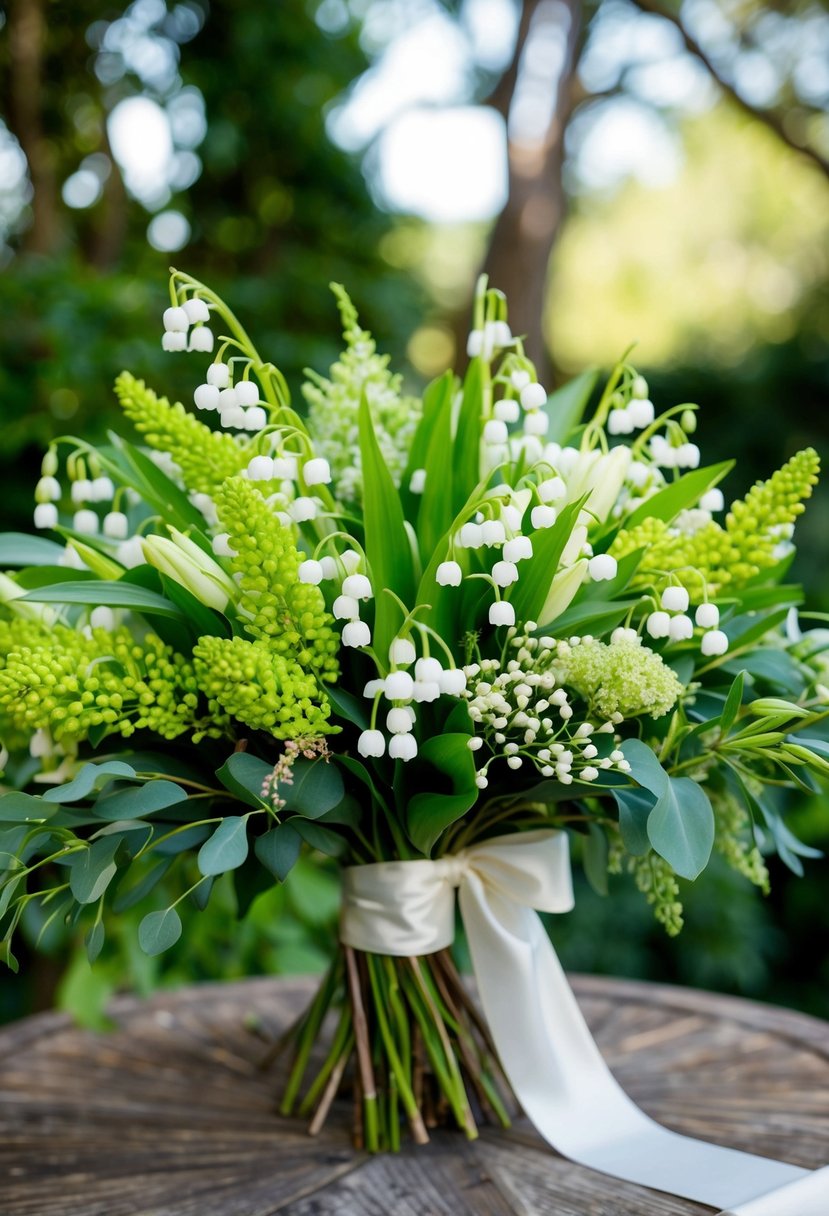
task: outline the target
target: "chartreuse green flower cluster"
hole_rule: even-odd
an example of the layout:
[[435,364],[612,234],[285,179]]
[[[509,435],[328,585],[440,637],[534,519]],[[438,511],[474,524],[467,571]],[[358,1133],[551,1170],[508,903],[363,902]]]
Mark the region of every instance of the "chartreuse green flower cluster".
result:
[[266,731],[281,740],[292,740],[323,735],[337,729],[329,724],[330,707],[314,676],[285,654],[276,653],[267,642],[204,636],[194,648],[196,678],[212,710],[220,710],[254,730]]
[[164,397],[159,397],[141,381],[125,371],[116,379],[115,390],[123,410],[150,447],[160,452],[168,454],[180,469],[184,486],[193,493],[213,495],[226,478],[239,474],[246,465],[250,455],[248,441],[208,428],[178,403],[172,404]]
[[214,497],[221,525],[226,533],[231,554],[229,562],[240,587],[239,609],[247,632],[256,639],[267,641],[270,652],[293,660],[299,669],[312,672],[318,680],[330,683],[336,682],[339,670],[337,658],[340,642],[319,587],[299,581],[299,567],[303,559],[296,546],[292,530],[281,523],[258,489],[244,478],[236,477],[227,480]]
[[815,450],[808,447],[794,456],[767,480],[756,484],[743,500],[734,502],[723,526],[711,520],[690,534],[651,518],[633,529],[620,531],[609,552],[618,559],[640,548],[645,550],[634,584],[651,584],[655,573],[684,569],[683,581],[692,593],[700,592],[704,578],[709,593],[715,595],[732,584],[739,585],[776,564],[791,535],[794,524],[818,479],[819,459]]
[[633,856],[626,852],[617,829],[611,839],[608,864],[608,873],[617,875],[626,872],[632,875],[637,888],[645,897],[648,904],[652,907],[656,921],[663,926],[668,935],[673,937],[679,935],[684,925],[683,910],[677,878],[670,864],[652,850],[641,856]]
[[559,643],[554,668],[559,681],[579,694],[587,703],[591,711],[607,719],[618,720],[645,715],[658,718],[673,709],[683,690],[683,686],[672,669],[665,664],[659,654],[647,647],[634,635],[606,643],[590,636]]
[[717,790],[709,788],[716,824],[714,847],[731,868],[768,895],[770,888],[770,879],[767,866],[753,839],[751,818],[745,806],[728,790]]
[[221,734],[221,721],[205,716],[192,663],[150,633],[139,641],[126,629],[88,629],[84,634],[61,624],[46,625],[37,621],[18,618],[0,623],[0,715],[2,736],[21,734],[29,737],[39,730],[48,731],[55,742],[73,745],[87,737],[93,728],[103,728],[104,733],[130,737],[136,730],[148,730],[169,741],[191,730],[199,736]]
[[303,393],[309,405],[309,428],[317,455],[328,460],[332,473],[335,493],[341,502],[360,502],[362,498],[361,458],[358,438],[357,413],[364,392],[371,408],[375,434],[383,456],[394,481],[399,484],[407,463],[408,453],[421,410],[419,399],[401,395],[402,377],[389,371],[389,357],[378,354],[371,334],[359,326],[356,309],[342,286],[332,284],[341,315],[346,347],[340,358],[331,368],[329,379],[307,369]]

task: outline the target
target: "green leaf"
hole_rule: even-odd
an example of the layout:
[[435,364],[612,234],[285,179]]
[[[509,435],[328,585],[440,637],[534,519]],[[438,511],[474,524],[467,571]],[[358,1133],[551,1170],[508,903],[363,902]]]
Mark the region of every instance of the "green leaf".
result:
[[261,793],[265,779],[272,775],[274,766],[247,752],[235,752],[215,773],[222,785],[244,803],[259,810],[265,804]]
[[529,568],[521,571],[521,578],[515,586],[511,599],[518,621],[538,620],[546,601],[563,552],[588,495],[584,495],[563,508],[552,527],[532,532],[533,558],[528,562],[522,564]]
[[64,554],[64,547],[44,537],[18,532],[0,533],[0,568],[57,565]]
[[340,834],[313,821],[298,817],[290,820],[290,825],[302,838],[309,846],[329,856],[338,857],[342,855],[347,848],[347,841]]
[[362,730],[368,729],[370,720],[363,701],[341,688],[326,685],[324,691],[337,716]]
[[464,380],[461,404],[453,448],[452,465],[453,478],[452,489],[453,512],[459,512],[479,481],[480,453],[482,421],[483,364],[481,358],[475,357],[470,360]]
[[194,638],[205,636],[231,637],[232,630],[225,616],[202,603],[186,588],[162,573],[161,582],[165,596],[181,613],[188,623]]
[[618,807],[620,832],[625,849],[634,856],[643,856],[650,850],[650,844],[647,829],[648,818],[656,803],[656,798],[650,791],[639,789],[614,789],[612,793]]
[[666,787],[658,797],[647,823],[648,836],[655,851],[666,860],[679,875],[691,880],[695,879],[707,865],[714,842],[715,826],[714,813],[707,795],[700,785],[688,778],[669,778]]
[[100,605],[131,610],[147,615],[157,615],[184,620],[183,614],[171,601],[162,596],[119,579],[111,581],[101,580],[81,580],[61,583],[55,586],[45,586],[31,591],[21,598],[21,602],[31,601],[41,603]]
[[597,894],[605,897],[608,893],[608,863],[609,849],[607,836],[604,830],[598,825],[594,823],[588,823],[589,833],[587,837],[583,838],[583,861],[584,871],[590,885]]
[[[573,604],[555,619],[556,632],[561,636],[590,634],[594,636],[600,636],[613,629],[624,620],[631,606],[638,601],[633,600],[605,603],[590,600]],[[548,632],[545,628],[540,627],[536,635]]]
[[668,775],[659,762],[653,750],[640,740],[636,739],[625,740],[621,747],[625,758],[631,765],[630,774],[637,783],[658,796],[663,791],[668,780]]
[[365,549],[374,588],[375,612],[373,643],[376,652],[385,658],[400,623],[400,608],[393,598],[385,593],[386,588],[391,589],[409,608],[415,603],[415,585],[413,563],[400,499],[376,439],[368,402],[364,394],[359,411],[359,428],[363,483],[363,512],[365,535]]
[[71,892],[79,904],[89,904],[97,901],[105,892],[116,872],[117,868],[114,858],[121,843],[120,837],[106,837],[97,840],[87,849],[66,859],[70,867],[69,883]]
[[264,867],[281,882],[285,880],[299,857],[302,843],[302,838],[290,823],[282,823],[256,839],[254,847],[255,855]]
[[454,388],[454,374],[447,370],[442,376],[432,381],[425,389],[422,400],[422,412],[411,444],[406,468],[401,483],[400,494],[407,519],[416,520],[419,511],[422,496],[412,494],[408,487],[414,472],[427,467],[427,455],[435,420],[440,414],[444,401],[448,398],[450,402]]
[[315,819],[333,809],[342,800],[344,793],[344,784],[339,768],[323,760],[310,761],[299,757],[292,766],[293,781],[289,784],[284,783],[279,786],[279,795],[284,799],[287,809],[309,818]]
[[224,818],[213,833],[200,849],[197,858],[198,869],[204,876],[217,875],[235,869],[242,865],[248,856],[247,816],[229,816]]
[[136,773],[132,766],[122,761],[114,760],[98,764],[90,763],[83,766],[74,779],[64,785],[52,788],[44,794],[44,800],[61,804],[76,802],[86,798],[90,793],[97,791],[114,778],[135,779]]
[[789,609],[784,607],[759,618],[753,613],[742,614],[729,620],[722,625],[723,630],[728,636],[731,650],[747,647],[763,638],[768,632],[775,631],[787,618]]
[[723,734],[727,733],[735,721],[742,703],[745,680],[745,671],[741,670],[734,679],[726,699],[720,718],[720,729]]
[[139,926],[138,937],[140,947],[147,955],[154,956],[161,953],[174,945],[181,935],[182,931],[182,924],[178,913],[174,907],[170,907],[162,911],[155,911],[148,914],[143,918]]
[[0,797],[0,822],[24,824],[48,819],[58,811],[57,806],[40,798],[17,791],[12,791]]
[[414,845],[424,854],[428,856],[442,832],[470,809],[478,797],[478,790],[475,783],[476,771],[473,756],[468,746],[468,734],[447,733],[429,739],[420,747],[419,759],[432,766],[450,782],[452,792],[423,792],[415,794],[409,802],[407,810],[407,832]]
[[127,888],[120,888],[112,904],[113,911],[118,914],[127,910],[143,900],[155,887],[162,879],[173,863],[173,857],[166,857],[158,860],[141,876],[139,880]]
[[697,503],[702,495],[715,486],[734,468],[735,461],[728,461],[689,472],[644,502],[629,516],[623,520],[623,528],[630,529],[649,519],[655,518],[670,524],[680,512]]
[[113,447],[102,457],[103,463],[115,468],[117,478],[132,486],[146,503],[169,524],[184,532],[190,529],[202,530],[205,525],[204,517],[193,505],[186,494],[140,449],[111,431],[109,437]]
[[452,523],[455,515],[453,508],[453,469],[452,464],[453,450],[451,429],[452,399],[455,384],[449,376],[443,383],[440,407],[435,409],[431,429],[431,436],[426,455],[426,481],[418,515],[418,535],[421,553],[424,560],[432,555]]
[[102,920],[96,920],[85,936],[84,940],[88,960],[91,964],[95,962],[99,956],[105,940],[105,928]]
[[96,816],[108,821],[136,819],[153,814],[168,807],[187,800],[188,795],[181,787],[165,779],[150,780],[141,786],[118,790],[103,796],[97,800],[93,808]]
[[596,384],[599,370],[590,368],[583,371],[558,389],[549,396],[544,408],[550,420],[550,424],[547,435],[547,442],[555,442],[564,445],[568,437],[580,423]]

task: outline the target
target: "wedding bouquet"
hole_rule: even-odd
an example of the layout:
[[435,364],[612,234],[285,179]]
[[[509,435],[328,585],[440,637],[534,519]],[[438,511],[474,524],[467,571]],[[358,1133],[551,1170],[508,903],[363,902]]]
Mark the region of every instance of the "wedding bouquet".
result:
[[[113,433],[102,447],[68,436],[49,446],[35,494],[36,535],[3,534],[0,543],[0,727],[7,790],[0,799],[0,927],[4,960],[14,968],[13,936],[28,904],[83,931],[90,960],[101,952],[107,919],[142,903],[139,943],[151,955],[171,947],[182,933],[181,908],[204,909],[217,877],[283,883],[304,847],[338,858],[345,878],[342,938],[313,1003],[284,1044],[293,1054],[281,1110],[308,1113],[318,1129],[337,1091],[348,1086],[356,1101],[355,1137],[370,1150],[398,1147],[403,1123],[421,1143],[439,1120],[455,1121],[471,1138],[481,1117],[506,1123],[516,1076],[494,1005],[522,1000],[489,957],[486,933],[516,931],[518,909],[570,907],[567,840],[574,840],[590,882],[606,892],[608,874],[629,874],[671,935],[682,927],[679,879],[697,879],[715,850],[763,891],[771,851],[797,872],[811,854],[785,824],[780,790],[810,790],[829,773],[829,745],[820,725],[829,713],[829,634],[800,628],[801,589],[787,582],[795,523],[818,477],[818,456],[807,448],[727,508],[719,485],[733,463],[701,467],[692,404],[657,412],[644,379],[623,358],[588,416],[597,377],[587,372],[549,395],[508,324],[505,297],[479,284],[464,378],[446,372],[418,398],[408,395],[337,285],[346,348],[327,376],[308,371],[299,412],[278,369],[261,357],[237,319],[210,289],[176,270],[164,319],[164,349],[193,352],[195,411],[170,403],[125,371],[115,389],[138,442]],[[460,980],[450,952],[456,886],[487,1013],[487,1025]],[[330,1010],[335,1024],[325,1060],[306,1084],[310,1054]]]

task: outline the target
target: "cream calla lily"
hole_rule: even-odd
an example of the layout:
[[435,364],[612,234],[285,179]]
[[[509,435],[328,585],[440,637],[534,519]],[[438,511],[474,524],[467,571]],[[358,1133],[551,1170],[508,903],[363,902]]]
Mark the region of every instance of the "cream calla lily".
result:
[[558,572],[553,580],[543,608],[539,616],[539,623],[545,627],[554,622],[569,606],[586,576],[588,565],[587,559],[581,559],[573,565]]
[[155,536],[143,539],[143,553],[147,562],[191,592],[201,603],[218,611],[224,611],[229,601],[235,597],[236,588],[232,581],[212,558],[181,533],[171,528],[173,539]]

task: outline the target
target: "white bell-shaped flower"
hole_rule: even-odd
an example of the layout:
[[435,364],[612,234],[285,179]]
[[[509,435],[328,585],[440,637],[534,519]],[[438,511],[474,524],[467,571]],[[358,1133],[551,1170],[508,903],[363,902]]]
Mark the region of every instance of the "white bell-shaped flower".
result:
[[206,379],[207,383],[220,389],[228,388],[229,382],[229,367],[225,364],[221,362],[215,362],[209,367],[206,374]]
[[48,529],[55,528],[58,523],[58,513],[57,508],[52,502],[37,504],[34,511],[34,526],[38,529]]
[[424,492],[426,481],[426,470],[422,468],[414,470],[411,476],[409,484],[409,489],[412,494],[420,495]]
[[518,568],[514,562],[503,560],[494,563],[491,573],[495,584],[500,587],[507,587],[518,580],[519,576]]
[[669,636],[671,640],[676,642],[688,640],[693,636],[693,623],[690,617],[682,613],[671,617],[669,628]]
[[215,410],[219,409],[220,391],[216,385],[205,383],[198,386],[194,392],[194,402],[197,408],[201,410]]
[[412,734],[396,734],[389,742],[389,746],[388,751],[391,758],[400,760],[407,762],[413,759],[417,754],[417,744],[416,740]]
[[384,692],[387,699],[394,700],[408,701],[412,698],[414,689],[414,681],[411,675],[406,671],[398,670],[390,673],[386,677],[384,683]]
[[395,707],[388,711],[386,722],[387,728],[391,734],[406,734],[411,732],[413,728],[413,724],[412,719],[406,708],[399,707]]
[[272,457],[265,455],[257,455],[250,460],[247,467],[247,474],[249,479],[256,481],[271,481],[274,477],[274,461]]
[[547,394],[545,389],[540,383],[534,382],[530,382],[523,386],[520,391],[520,398],[521,406],[527,411],[541,408],[547,402]]
[[435,577],[438,584],[444,586],[459,586],[462,580],[462,570],[460,565],[454,560],[449,560],[439,564],[436,571]]
[[256,406],[260,400],[260,394],[258,385],[254,381],[242,379],[236,382],[235,389],[238,404],[244,407]]
[[303,478],[307,486],[311,486],[321,484],[330,484],[332,477],[329,463],[325,458],[317,457],[305,462],[302,471]]
[[373,591],[369,578],[363,574],[355,573],[347,575],[342,584],[342,594],[361,600],[370,600],[373,596]]
[[646,621],[646,629],[650,637],[657,639],[670,637],[670,623],[671,619],[668,613],[663,611],[655,611],[649,615]]
[[662,592],[661,599],[661,604],[662,608],[670,612],[679,612],[684,613],[688,609],[689,603],[689,595],[687,591],[683,586],[673,585],[668,587]]
[[332,607],[332,613],[336,619],[355,620],[359,618],[359,605],[356,599],[347,595],[340,595],[334,599]]
[[299,564],[298,570],[298,576],[301,583],[313,585],[317,585],[323,580],[323,569],[321,563],[314,559],[308,559]]
[[73,521],[73,526],[75,530],[83,534],[89,535],[93,535],[97,533],[99,528],[99,518],[95,511],[88,509],[81,509],[74,514]]
[[202,325],[198,325],[191,331],[188,349],[192,352],[210,353],[213,349],[214,343],[214,336],[212,331],[208,326]]
[[415,647],[409,638],[397,638],[392,641],[389,650],[389,657],[392,664],[399,667],[409,666],[415,662],[417,656]]
[[609,554],[599,554],[590,558],[588,562],[588,571],[590,578],[594,581],[601,581],[610,580],[616,577],[618,567],[616,559]]
[[367,758],[374,758],[383,756],[385,749],[385,737],[381,731],[374,729],[370,729],[362,732],[357,741],[357,748],[360,755]]
[[305,496],[299,496],[288,505],[288,512],[291,519],[295,522],[305,522],[316,518],[317,514],[317,505],[313,498]]
[[351,620],[345,626],[342,633],[343,644],[350,647],[359,648],[370,645],[371,637],[370,630],[368,624],[359,620]]
[[499,626],[513,626],[515,623],[515,611],[513,605],[506,601],[497,601],[490,605],[489,614],[489,622],[494,625]]
[[442,670],[439,679],[439,684],[441,692],[446,695],[455,696],[461,696],[465,690],[467,683],[466,676],[462,669],[458,668],[448,668]]
[[700,648],[703,655],[707,657],[713,657],[725,654],[729,648],[729,640],[726,634],[722,630],[716,629],[705,633],[701,639]]
[[518,401],[510,398],[497,401],[494,407],[494,418],[506,424],[513,424],[517,422],[520,416],[520,409]]
[[163,321],[164,329],[168,332],[175,332],[186,333],[190,324],[187,313],[183,307],[175,306],[171,306],[164,310],[163,317]]
[[533,548],[531,539],[526,536],[515,536],[505,542],[503,549],[503,558],[508,562],[515,563],[519,561],[532,558],[533,554]]
[[720,615],[718,607],[714,604],[710,603],[703,603],[698,606],[695,612],[695,620],[697,625],[703,629],[712,630],[717,629],[719,625]]
[[210,317],[209,309],[207,304],[203,299],[196,297],[192,297],[184,302],[182,306],[188,320],[192,324],[201,323],[209,321]]
[[102,527],[103,534],[110,539],[122,540],[127,537],[129,529],[127,516],[123,512],[117,511],[112,511],[104,516]]

